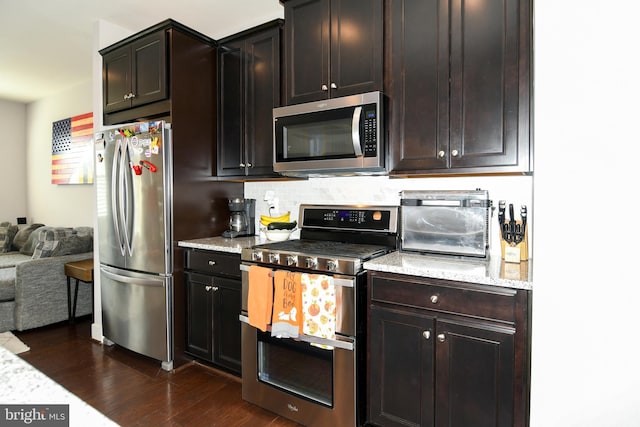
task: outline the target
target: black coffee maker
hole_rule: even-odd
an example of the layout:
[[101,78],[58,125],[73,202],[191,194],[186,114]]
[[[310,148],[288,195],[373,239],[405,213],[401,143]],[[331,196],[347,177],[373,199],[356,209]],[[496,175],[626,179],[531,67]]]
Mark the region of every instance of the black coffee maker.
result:
[[241,236],[250,236],[255,235],[255,199],[234,198],[228,200],[230,213],[229,224],[229,229],[223,232],[222,236],[231,238]]

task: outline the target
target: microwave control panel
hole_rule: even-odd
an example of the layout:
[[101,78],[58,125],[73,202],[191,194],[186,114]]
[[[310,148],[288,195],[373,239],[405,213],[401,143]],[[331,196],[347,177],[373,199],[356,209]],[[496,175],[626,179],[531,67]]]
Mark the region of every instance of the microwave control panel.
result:
[[363,124],[364,130],[363,134],[364,140],[364,148],[363,152],[365,157],[373,157],[377,156],[378,141],[377,140],[377,122],[376,105],[372,104],[364,107],[364,117]]

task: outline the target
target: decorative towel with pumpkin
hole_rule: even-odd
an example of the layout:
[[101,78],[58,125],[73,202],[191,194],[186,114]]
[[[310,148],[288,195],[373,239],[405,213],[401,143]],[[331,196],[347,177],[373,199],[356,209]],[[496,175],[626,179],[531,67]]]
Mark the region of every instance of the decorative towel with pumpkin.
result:
[[[336,317],[336,293],[334,284],[331,276],[303,273],[301,278],[302,290],[302,309],[304,314],[302,330],[304,334],[329,339],[335,339]],[[331,346],[318,345],[318,347],[331,349]]]
[[302,299],[301,284],[301,273],[277,270],[274,274],[273,318],[272,319],[271,336],[282,338],[298,338],[301,327],[302,313],[301,297]]

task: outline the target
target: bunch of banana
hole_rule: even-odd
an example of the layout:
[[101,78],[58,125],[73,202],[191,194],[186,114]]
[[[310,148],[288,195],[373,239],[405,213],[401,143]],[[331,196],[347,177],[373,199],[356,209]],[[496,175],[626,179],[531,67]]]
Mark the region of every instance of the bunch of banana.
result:
[[289,222],[290,216],[290,212],[289,212],[277,217],[273,217],[265,215],[261,215],[260,218],[260,223],[265,226],[268,226],[270,223],[275,222]]

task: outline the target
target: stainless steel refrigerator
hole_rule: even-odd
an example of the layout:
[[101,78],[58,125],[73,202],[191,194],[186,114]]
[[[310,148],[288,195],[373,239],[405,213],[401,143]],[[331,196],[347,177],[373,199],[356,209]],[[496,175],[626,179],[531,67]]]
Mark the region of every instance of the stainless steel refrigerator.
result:
[[126,124],[103,129],[95,138],[97,211],[103,334],[106,340],[141,354],[160,360],[164,370],[173,370],[173,305],[172,192],[171,125],[163,121]]

